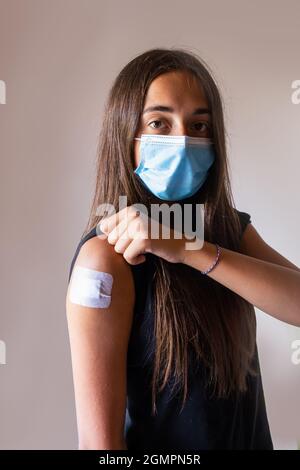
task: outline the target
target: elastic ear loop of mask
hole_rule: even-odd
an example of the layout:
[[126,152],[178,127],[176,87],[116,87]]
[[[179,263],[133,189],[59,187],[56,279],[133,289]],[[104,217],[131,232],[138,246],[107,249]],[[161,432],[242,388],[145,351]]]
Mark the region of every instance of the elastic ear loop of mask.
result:
[[113,276],[109,273],[99,271],[76,265],[73,270],[70,287],[69,298],[72,303],[88,307],[97,308],[107,308],[111,302],[111,294],[113,282]]

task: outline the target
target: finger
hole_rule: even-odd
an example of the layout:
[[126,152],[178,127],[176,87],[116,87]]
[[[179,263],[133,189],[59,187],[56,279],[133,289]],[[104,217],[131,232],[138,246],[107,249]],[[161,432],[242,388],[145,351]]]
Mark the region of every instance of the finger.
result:
[[129,237],[123,237],[118,239],[114,247],[114,250],[118,253],[123,254],[132,241],[133,240]]
[[102,220],[100,224],[100,229],[104,232],[110,232],[123,220],[128,220],[128,222],[138,215],[136,210],[131,206],[127,207],[127,205],[125,208],[109,217]]
[[117,212],[108,217],[104,217],[99,223],[100,230],[103,232],[108,233],[117,225],[119,218],[119,213]]
[[129,234],[127,230],[128,226],[128,221],[125,219],[118,224],[112,230],[108,235],[108,242],[112,244],[116,243],[119,239],[124,238],[126,239],[129,238]]
[[134,265],[139,264],[145,261],[146,261],[145,251],[144,240],[138,238],[131,241],[131,242],[126,249],[123,254],[123,256],[129,264]]

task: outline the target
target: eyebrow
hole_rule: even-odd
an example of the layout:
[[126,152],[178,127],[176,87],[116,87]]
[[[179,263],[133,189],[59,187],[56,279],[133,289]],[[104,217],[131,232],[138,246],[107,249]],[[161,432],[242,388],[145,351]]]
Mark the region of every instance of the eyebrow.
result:
[[[175,111],[174,108],[166,106],[160,105],[155,105],[147,108],[143,111],[143,115],[144,114],[155,111],[167,112],[172,113]],[[208,108],[204,108],[200,107],[196,109],[195,109],[193,113],[191,114],[194,115],[211,114],[211,112]]]

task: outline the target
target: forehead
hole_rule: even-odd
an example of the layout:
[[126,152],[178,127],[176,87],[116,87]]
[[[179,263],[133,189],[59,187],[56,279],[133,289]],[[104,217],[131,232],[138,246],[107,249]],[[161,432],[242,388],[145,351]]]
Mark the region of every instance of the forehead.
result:
[[200,105],[207,105],[207,101],[203,89],[199,80],[192,73],[185,71],[172,71],[163,74],[155,78],[151,83],[148,89],[145,101],[145,107],[152,104],[168,104],[172,103],[174,107],[176,104],[180,107],[184,105],[188,105],[195,106],[195,104]]

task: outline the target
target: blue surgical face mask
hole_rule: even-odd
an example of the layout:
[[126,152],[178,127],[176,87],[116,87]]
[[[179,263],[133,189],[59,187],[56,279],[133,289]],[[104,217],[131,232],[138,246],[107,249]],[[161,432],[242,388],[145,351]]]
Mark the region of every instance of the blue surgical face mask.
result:
[[193,195],[199,190],[204,183],[208,175],[208,171],[215,159],[215,154],[212,141],[208,138],[184,136],[142,134],[140,138],[135,138],[135,140],[140,140],[140,161],[138,166],[134,171],[146,186],[154,195],[163,200],[181,200]]

